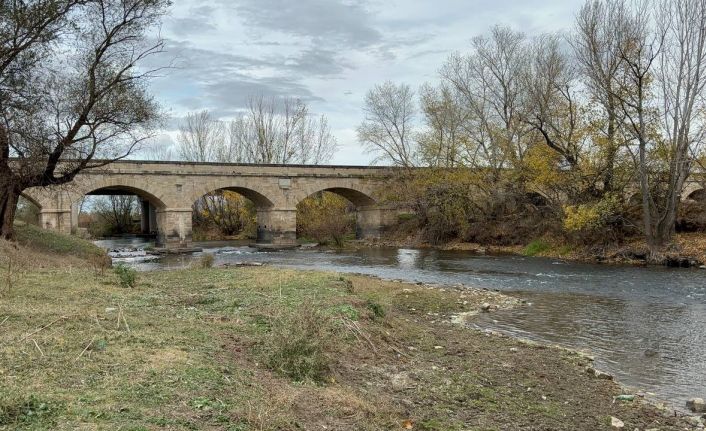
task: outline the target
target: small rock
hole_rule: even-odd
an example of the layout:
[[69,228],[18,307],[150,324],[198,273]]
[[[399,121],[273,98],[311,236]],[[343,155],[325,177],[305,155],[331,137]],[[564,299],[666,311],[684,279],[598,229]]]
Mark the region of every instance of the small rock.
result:
[[487,303],[483,303],[480,307],[481,310],[485,312],[489,312],[491,310],[492,306],[491,304]]
[[612,429],[623,429],[625,425],[624,426],[624,422],[619,419],[615,417],[611,416],[611,425]]
[[702,421],[702,418],[694,416],[689,416],[688,419],[696,428],[703,429],[704,427],[704,425]]
[[413,387],[407,373],[399,373],[392,376],[391,381],[391,386],[394,391],[399,392],[403,391],[412,387]]
[[613,376],[607,373],[597,370],[595,368],[588,366],[590,367],[586,367],[586,372],[591,375],[599,379],[612,380]]
[[438,345],[437,345],[433,347],[435,348],[433,349],[438,350],[443,349],[443,347]]
[[697,413],[702,413],[706,412],[706,403],[703,398],[692,398],[686,402],[686,405],[692,412]]

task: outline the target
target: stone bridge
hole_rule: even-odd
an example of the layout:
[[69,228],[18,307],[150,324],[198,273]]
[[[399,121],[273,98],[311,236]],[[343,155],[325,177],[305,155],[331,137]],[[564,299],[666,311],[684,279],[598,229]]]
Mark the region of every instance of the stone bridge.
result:
[[238,193],[252,201],[257,209],[257,244],[284,247],[296,245],[296,205],[304,199],[320,191],[330,191],[346,198],[357,207],[357,222],[356,233],[359,238],[371,238],[379,236],[381,229],[395,221],[397,212],[379,205],[375,197],[390,173],[390,168],[334,166],[264,165],[138,161],[119,161],[102,168],[83,171],[71,185],[46,189],[29,189],[22,195],[40,208],[40,223],[42,227],[68,233],[75,232],[78,226],[78,210],[81,201],[85,195],[135,194],[142,200],[142,232],[156,234],[158,245],[173,248],[186,247],[191,243],[192,227],[192,206],[202,196],[218,190],[230,190]]

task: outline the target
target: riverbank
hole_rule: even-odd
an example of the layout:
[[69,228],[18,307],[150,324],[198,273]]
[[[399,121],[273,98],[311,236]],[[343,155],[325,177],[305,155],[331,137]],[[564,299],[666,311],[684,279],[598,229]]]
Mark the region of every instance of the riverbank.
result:
[[[418,235],[390,235],[378,240],[353,242],[350,246],[409,248],[470,251],[478,254],[505,255],[514,255],[555,258],[573,262],[622,264],[637,265],[647,265],[648,250],[646,245],[642,239],[636,238],[622,244],[602,245],[583,245],[569,244],[550,238],[535,239],[525,244],[503,246],[491,244],[484,244],[456,241],[440,244],[431,244],[425,241]],[[706,264],[706,233],[681,233],[676,235],[674,244],[666,253],[662,265],[678,267],[699,267]]]
[[514,305],[513,299],[486,290],[454,290],[378,280],[374,278],[268,268],[213,268],[139,273],[136,288],[121,288],[114,272],[73,261],[71,265],[24,266],[9,290],[3,289],[0,305],[0,379],[0,429],[217,429],[240,430],[335,429],[377,430],[388,429],[449,430],[473,429],[574,430],[610,430],[611,416],[621,419],[627,429],[691,430],[688,420],[667,415],[641,400],[615,401],[621,391],[615,383],[585,372],[591,361],[572,352],[522,343],[512,339],[470,330],[452,322],[459,314]]

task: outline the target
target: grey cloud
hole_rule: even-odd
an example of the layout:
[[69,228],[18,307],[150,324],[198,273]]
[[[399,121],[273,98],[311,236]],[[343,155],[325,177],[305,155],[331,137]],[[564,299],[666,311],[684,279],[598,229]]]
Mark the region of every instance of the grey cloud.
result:
[[174,66],[171,74],[178,74],[199,80],[208,80],[215,79],[235,73],[243,73],[255,71],[264,68],[270,68],[276,70],[285,75],[294,75],[300,78],[304,76],[318,76],[335,75],[353,66],[339,56],[335,51],[320,47],[311,47],[291,56],[277,55],[271,55],[260,58],[254,56],[242,55],[193,47],[191,43],[165,39],[165,52],[150,58],[142,63],[145,67],[159,67],[172,62]]
[[[350,66],[332,50],[310,48],[292,56],[274,55],[264,58],[257,58],[192,47],[191,43],[165,40],[166,53],[150,59],[142,65],[148,67],[157,67],[172,61],[176,66],[166,71],[165,76],[155,81],[153,85],[156,90],[184,108],[190,110],[208,109],[221,111],[222,116],[229,116],[246,106],[249,97],[261,94],[270,97],[297,97],[308,102],[324,100],[316,96],[300,81],[305,77],[321,77],[334,76]],[[264,69],[269,76],[260,76]],[[174,123],[169,128],[173,130]]]
[[225,111],[225,115],[230,115],[247,106],[249,98],[256,95],[279,98],[288,97],[296,97],[308,102],[323,100],[316,96],[305,86],[292,79],[280,78],[266,78],[256,79],[242,76],[205,85],[205,96],[217,106]]
[[353,66],[339,58],[334,50],[310,48],[302,52],[296,56],[290,57],[285,61],[285,65],[288,69],[298,73],[310,74],[322,76],[338,74]]
[[211,31],[217,29],[214,25],[201,18],[195,17],[189,17],[185,18],[180,18],[174,19],[171,28],[175,35],[186,37],[195,34],[201,33],[205,31]]
[[208,31],[214,30],[217,28],[211,23],[215,9],[211,6],[205,5],[190,8],[188,17],[170,19],[169,27],[174,34],[185,37],[190,35],[202,33]]
[[258,28],[284,32],[292,35],[308,37],[338,44],[344,44],[350,47],[364,47],[374,45],[382,40],[382,34],[371,25],[372,17],[361,2],[345,3],[340,0],[239,0],[235,6],[237,10],[244,18],[244,23]]

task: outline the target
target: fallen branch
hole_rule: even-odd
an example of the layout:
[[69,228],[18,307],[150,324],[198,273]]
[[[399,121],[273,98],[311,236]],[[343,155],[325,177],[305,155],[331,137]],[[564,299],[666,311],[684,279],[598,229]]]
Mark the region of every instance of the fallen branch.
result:
[[25,341],[26,340],[32,336],[44,330],[59,321],[62,320],[68,319],[68,316],[62,316],[44,326],[29,334],[28,334],[19,340],[19,342]]
[[94,336],[90,342],[88,344],[78,356],[75,360],[76,361],[77,361],[82,357],[84,353],[88,350],[95,340],[96,337]]
[[36,347],[40,353],[43,358],[45,356],[42,350],[38,344],[35,339],[32,339],[33,342]]
[[366,341],[376,356],[378,355],[377,349],[370,339],[362,330],[357,323],[346,318],[341,318],[341,319],[345,327],[351,331],[358,341],[362,341],[361,338]]
[[131,332],[130,328],[123,312],[122,305],[118,304],[119,313],[118,314],[118,329],[120,329],[120,320],[122,319],[128,332]]

